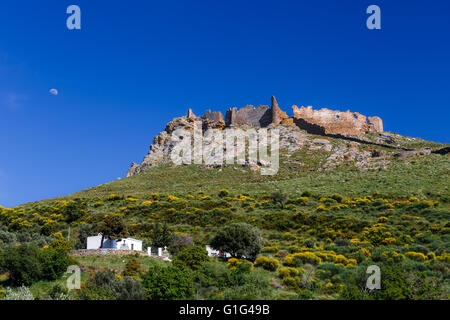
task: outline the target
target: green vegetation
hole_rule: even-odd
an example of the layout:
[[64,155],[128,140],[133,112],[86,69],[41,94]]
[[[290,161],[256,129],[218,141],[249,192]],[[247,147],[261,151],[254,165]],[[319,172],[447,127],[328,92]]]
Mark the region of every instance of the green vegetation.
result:
[[[263,176],[246,168],[245,173],[228,166],[221,171],[190,166],[160,166],[138,175],[99,186],[66,197],[25,204],[14,208],[0,208],[0,298],[29,297],[29,292],[37,299],[332,299],[449,299],[450,237],[450,194],[448,189],[450,166],[448,156],[431,155],[392,160],[386,170],[358,171],[348,163],[330,171],[316,171],[325,158],[323,154],[302,149],[288,158],[282,155],[280,172],[274,176]],[[144,240],[144,247],[168,247],[172,262],[141,256],[92,255],[67,258],[65,254],[70,248],[79,249],[86,247],[86,238],[99,232],[110,238],[126,236]],[[80,265],[82,272],[82,289],[66,293],[64,268],[68,263]],[[383,290],[366,290],[368,265],[380,266],[382,274],[381,283]],[[210,245],[231,255],[231,259],[207,257],[204,245]],[[294,165],[298,159],[303,165]],[[70,241],[64,241],[70,233]]]
[[204,262],[209,261],[208,253],[204,247],[198,246],[192,246],[184,249],[179,253],[174,261],[174,264],[182,268],[189,268],[195,270],[199,268]]
[[263,243],[263,239],[258,229],[246,223],[232,223],[219,230],[211,241],[211,245],[218,250],[229,253],[233,257],[240,258],[245,257],[254,259],[261,250]]

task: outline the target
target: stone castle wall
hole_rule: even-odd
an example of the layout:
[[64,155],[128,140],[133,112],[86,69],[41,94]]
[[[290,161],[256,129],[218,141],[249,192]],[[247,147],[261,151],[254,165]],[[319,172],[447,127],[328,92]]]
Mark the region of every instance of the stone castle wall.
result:
[[348,134],[352,135],[363,134],[371,130],[376,128],[367,123],[367,117],[357,112],[352,112],[348,111],[344,112],[331,110],[325,108],[318,110],[313,110],[311,106],[298,108],[297,106],[293,106],[294,119],[299,126],[303,126],[306,131],[309,126],[317,126],[320,133],[323,134]]

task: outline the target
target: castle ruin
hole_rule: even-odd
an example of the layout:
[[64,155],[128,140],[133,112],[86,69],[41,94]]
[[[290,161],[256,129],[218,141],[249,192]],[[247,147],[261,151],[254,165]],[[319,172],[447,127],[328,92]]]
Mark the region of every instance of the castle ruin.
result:
[[[274,96],[271,97],[271,106],[263,105],[256,106],[248,105],[240,109],[231,108],[226,111],[225,120],[221,112],[212,112],[209,110],[201,117],[204,121],[222,123],[221,127],[240,126],[245,125],[259,127],[263,127],[276,126],[280,124],[289,125],[296,125],[309,133],[324,135],[330,134],[349,135],[358,135],[370,132],[383,132],[383,124],[382,119],[377,116],[371,117],[367,117],[357,112],[352,112],[348,110],[344,112],[331,110],[326,108],[315,110],[310,106],[306,107],[302,107],[292,106],[294,116],[290,117],[280,109]],[[187,118],[193,120],[197,118],[189,108]]]

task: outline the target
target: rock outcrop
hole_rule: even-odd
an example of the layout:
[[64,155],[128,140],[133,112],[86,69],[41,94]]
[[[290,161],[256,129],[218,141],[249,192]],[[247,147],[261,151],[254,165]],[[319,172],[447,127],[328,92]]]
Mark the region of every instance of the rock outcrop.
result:
[[[173,134],[178,128],[193,132],[196,121],[201,121],[201,128],[204,133],[209,129],[228,130],[235,127],[245,129],[267,127],[278,127],[280,134],[280,147],[291,152],[303,147],[307,147],[312,150],[319,150],[330,153],[333,149],[326,139],[318,139],[308,142],[308,134],[358,136],[371,131],[376,132],[383,132],[383,121],[378,117],[367,117],[359,113],[347,111],[343,112],[326,109],[314,110],[310,107],[305,108],[292,107],[294,115],[290,117],[279,107],[276,98],[271,96],[271,106],[261,105],[255,107],[248,105],[240,109],[234,108],[228,109],[224,118],[221,112],[206,111],[203,116],[196,116],[190,108],[186,116],[173,119],[166,125],[165,130],[155,137],[148,153],[140,164],[133,163],[127,173],[127,177],[143,171],[157,164],[170,162],[170,156],[172,149],[184,138]],[[334,160],[346,157],[357,160],[354,152],[349,154],[339,149],[335,159],[330,159],[330,165]],[[368,158],[370,153],[364,155],[360,160]]]

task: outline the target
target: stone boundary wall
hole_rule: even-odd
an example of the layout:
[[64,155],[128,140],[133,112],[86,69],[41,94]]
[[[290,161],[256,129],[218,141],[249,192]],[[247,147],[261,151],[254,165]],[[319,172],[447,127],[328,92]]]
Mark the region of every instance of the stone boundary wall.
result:
[[128,250],[104,249],[82,249],[78,250],[71,250],[69,254],[71,256],[77,256],[98,255],[134,255],[137,253],[142,256],[148,256],[147,252],[142,251]]
[[167,253],[163,252],[161,256],[155,255],[148,255],[148,253],[144,251],[129,250],[109,249],[81,249],[79,250],[71,250],[69,254],[71,256],[77,256],[100,255],[116,255],[121,256],[130,255],[134,255],[137,253],[141,256],[145,256],[155,258],[163,259],[171,256]]

